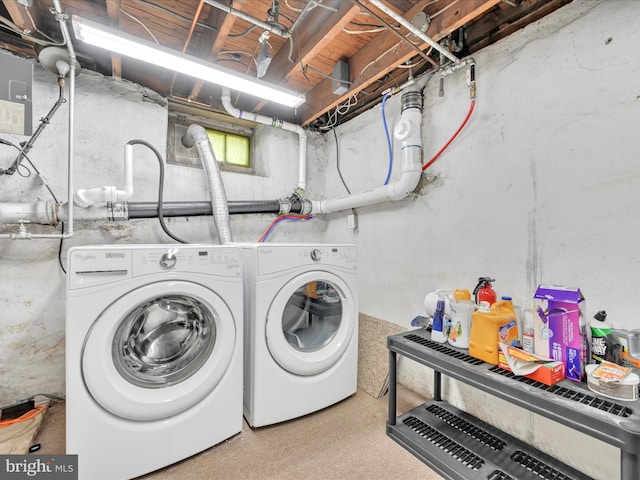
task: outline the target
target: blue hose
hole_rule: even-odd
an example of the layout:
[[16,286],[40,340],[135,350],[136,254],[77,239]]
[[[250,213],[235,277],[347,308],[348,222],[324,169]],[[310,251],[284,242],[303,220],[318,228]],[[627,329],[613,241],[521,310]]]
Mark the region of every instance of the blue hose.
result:
[[393,164],[393,154],[391,140],[388,129],[386,118],[385,110],[385,106],[386,102],[390,95],[389,93],[384,95],[382,102],[382,118],[387,142],[389,157],[389,165],[386,179],[385,180],[384,185],[388,184],[391,175]]

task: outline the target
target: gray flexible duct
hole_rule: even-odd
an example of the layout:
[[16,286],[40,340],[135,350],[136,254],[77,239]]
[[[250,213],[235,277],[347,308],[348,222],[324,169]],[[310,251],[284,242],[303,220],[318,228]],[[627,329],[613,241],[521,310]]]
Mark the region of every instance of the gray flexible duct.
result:
[[220,169],[207,134],[205,129],[201,126],[196,124],[192,124],[188,128],[185,134],[182,138],[182,142],[185,147],[189,148],[196,145],[205,173],[211,198],[212,211],[220,243],[223,244],[232,242],[232,238],[227,201],[222,180]]

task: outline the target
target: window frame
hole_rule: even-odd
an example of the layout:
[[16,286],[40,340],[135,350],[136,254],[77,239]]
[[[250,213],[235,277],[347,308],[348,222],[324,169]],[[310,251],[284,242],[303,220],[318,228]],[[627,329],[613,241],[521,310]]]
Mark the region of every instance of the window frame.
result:
[[197,152],[191,151],[185,156],[186,149],[180,144],[180,139],[190,124],[197,124],[208,130],[212,130],[248,138],[249,142],[249,166],[245,167],[218,160],[220,170],[248,174],[255,174],[255,157],[254,152],[255,128],[230,122],[190,114],[174,110],[170,110],[168,114],[167,159],[167,164],[180,165],[195,168],[203,168]]

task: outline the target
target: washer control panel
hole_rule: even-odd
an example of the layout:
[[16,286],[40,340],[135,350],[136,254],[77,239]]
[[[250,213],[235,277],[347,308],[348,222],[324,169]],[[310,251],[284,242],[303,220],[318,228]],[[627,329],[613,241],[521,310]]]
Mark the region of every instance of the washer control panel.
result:
[[169,252],[163,254],[160,259],[160,265],[165,268],[169,269],[175,267],[177,260],[174,250],[169,250]]
[[234,246],[207,246],[189,245],[163,248],[133,251],[133,268],[134,276],[139,275],[170,271],[183,272],[195,272],[228,276],[241,276],[241,254],[240,249]]

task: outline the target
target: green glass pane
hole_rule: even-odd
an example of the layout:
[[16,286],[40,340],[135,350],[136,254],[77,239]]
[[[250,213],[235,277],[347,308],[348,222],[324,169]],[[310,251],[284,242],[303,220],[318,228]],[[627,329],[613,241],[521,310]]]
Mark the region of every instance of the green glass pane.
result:
[[225,146],[226,134],[223,132],[212,130],[206,130],[206,131],[213,149],[217,162],[223,163],[226,161],[225,156]]
[[226,162],[229,164],[246,167],[250,167],[249,158],[249,138],[237,135],[227,134],[227,139]]

